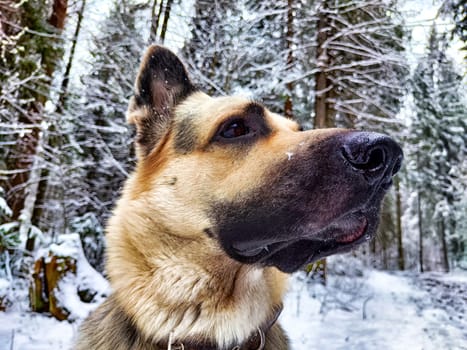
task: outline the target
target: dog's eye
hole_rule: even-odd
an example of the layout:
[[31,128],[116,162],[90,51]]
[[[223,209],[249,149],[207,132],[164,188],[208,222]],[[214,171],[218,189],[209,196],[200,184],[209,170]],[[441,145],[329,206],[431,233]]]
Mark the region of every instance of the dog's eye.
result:
[[250,128],[246,125],[244,120],[239,119],[227,124],[226,126],[221,129],[220,135],[221,137],[230,139],[231,138],[241,137],[250,133]]

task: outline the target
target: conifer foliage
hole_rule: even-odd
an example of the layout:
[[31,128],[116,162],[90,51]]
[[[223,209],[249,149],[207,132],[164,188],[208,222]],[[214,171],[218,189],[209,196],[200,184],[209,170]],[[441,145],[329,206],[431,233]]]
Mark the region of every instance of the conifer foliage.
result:
[[129,99],[133,91],[133,84],[139,64],[141,53],[146,44],[138,26],[143,7],[136,3],[115,1],[108,16],[100,26],[101,30],[94,36],[92,43],[90,70],[81,80],[84,93],[83,99],[77,102],[84,107],[77,111],[78,116],[74,122],[75,143],[79,145],[78,157],[83,164],[79,186],[81,187],[80,195],[85,201],[79,201],[79,207],[74,208],[77,214],[72,224],[74,230],[82,235],[85,251],[93,264],[102,270],[104,241],[103,229],[123,184],[134,164],[133,133],[126,123],[125,115]]
[[449,252],[454,253],[452,258],[456,261],[466,254],[467,234],[459,229],[460,215],[456,214],[461,206],[465,206],[465,195],[467,188],[465,181],[466,170],[465,163],[467,139],[467,127],[465,89],[461,75],[455,71],[453,61],[446,56],[448,42],[446,35],[439,34],[434,27],[431,32],[426,55],[421,58],[414,72],[412,83],[412,89],[415,111],[411,128],[412,158],[412,180],[418,194],[421,205],[418,220],[423,221],[424,230],[418,234],[425,237],[428,242],[434,241],[436,247],[441,247],[435,254],[438,258],[438,262],[446,271],[450,266]]

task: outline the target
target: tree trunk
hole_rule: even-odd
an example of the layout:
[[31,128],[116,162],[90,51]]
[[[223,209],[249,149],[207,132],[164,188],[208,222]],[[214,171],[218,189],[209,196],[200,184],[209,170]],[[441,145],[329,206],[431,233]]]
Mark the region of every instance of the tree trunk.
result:
[[389,269],[388,254],[387,240],[385,236],[382,240],[381,253],[382,251],[382,266],[383,270],[387,270]]
[[446,235],[446,231],[444,219],[445,218],[441,217],[440,222],[440,231],[442,247],[442,256],[443,268],[445,272],[449,272],[450,269],[449,264],[449,259],[447,246]]
[[[290,71],[292,69],[294,61],[293,54],[293,39],[294,35],[293,24],[293,0],[288,0],[287,23],[286,39],[287,57],[287,66],[286,71]],[[288,93],[285,100],[284,109],[284,113],[286,118],[293,119],[293,105],[292,101],[293,89],[293,83],[289,81],[286,86]]]
[[167,30],[168,22],[170,16],[171,8],[173,1],[174,0],[167,0],[165,7],[164,15],[164,19],[161,30],[160,38],[162,43],[164,43],[165,38]]
[[424,273],[423,253],[423,229],[422,222],[423,218],[422,217],[421,206],[421,202],[420,191],[418,191],[417,194],[417,206],[418,218],[419,238],[419,260],[420,272]]
[[63,30],[65,22],[67,10],[67,0],[54,0],[53,5],[52,13],[49,22],[52,26],[60,30]]
[[[27,246],[28,250],[33,250],[35,245],[35,236],[29,235],[31,224],[39,226],[40,219],[44,202],[47,185],[47,180],[48,170],[39,165],[41,164],[42,152],[46,144],[49,142],[48,133],[40,133],[38,137],[34,157],[34,164],[38,165],[31,168],[28,181],[28,190],[23,207],[23,213],[22,217],[29,221],[22,222],[23,232],[28,232]],[[67,0],[54,0],[51,15],[48,22],[57,29],[59,34],[63,31],[65,23],[67,11]],[[44,69],[51,82],[56,67],[57,60],[52,60],[46,56],[43,60]],[[45,103],[46,96],[43,96],[45,102]]]
[[60,97],[57,106],[58,110],[63,110],[66,103],[69,80],[69,77],[73,61],[77,43],[79,35],[81,29],[81,25],[86,4],[86,0],[81,0],[81,6],[78,12],[78,16],[77,23],[73,37],[70,52],[63,79],[61,85],[60,93]]
[[[329,115],[327,101],[327,95],[326,93],[328,81],[325,70],[329,63],[328,58],[327,51],[324,44],[328,36],[325,30],[327,26],[327,14],[323,11],[326,7],[325,0],[322,5],[323,7],[319,13],[318,17],[317,54],[316,52],[317,63],[320,69],[315,78],[315,110],[314,127],[315,129],[329,127]],[[323,265],[322,266],[326,267],[326,258],[321,261],[317,262],[317,266]],[[326,283],[326,273],[324,273],[323,285]],[[324,271],[326,271],[325,267]]]
[[403,244],[402,221],[401,217],[402,215],[401,201],[400,188],[400,180],[397,175],[394,179],[395,190],[396,200],[396,232],[397,236],[398,258],[398,266],[399,270],[405,270],[405,264]]
[[30,170],[28,182],[25,191],[25,197],[21,213],[19,232],[20,237],[27,237],[26,248],[29,252],[34,249],[35,241],[35,236],[31,234],[32,221],[37,198],[41,181],[42,159],[43,144],[44,140],[44,136],[41,132],[39,136],[38,144],[36,148],[36,153]]
[[[58,33],[61,33],[64,28],[66,18],[67,10],[67,0],[54,0],[53,2],[52,13],[48,21],[50,25],[56,28]],[[45,65],[45,71],[48,77],[52,77],[55,70],[55,62],[51,61]],[[48,59],[45,60],[48,61]]]
[[9,206],[12,210],[12,221],[18,221],[25,202],[26,192],[26,188],[28,184],[29,172],[33,163],[39,137],[40,131],[39,127],[40,121],[38,106],[33,106],[29,112],[28,120],[24,117],[20,117],[20,123],[28,124],[31,125],[30,132],[26,133],[17,140],[13,154],[9,156],[7,167],[14,170],[15,173],[11,176],[8,182],[8,186],[7,201]]
[[[12,219],[14,220],[21,221],[21,232],[29,235],[34,210],[38,196],[40,196],[40,191],[38,181],[41,181],[41,172],[40,161],[37,159],[43,135],[40,126],[43,120],[43,107],[47,99],[48,90],[47,86],[44,90],[34,92],[34,101],[28,108],[28,116],[21,116],[19,122],[29,126],[30,132],[19,138],[11,155],[8,160],[8,168],[16,171],[8,180],[8,190],[7,201],[13,212]],[[48,22],[60,33],[64,27],[67,7],[67,0],[54,0],[52,7],[52,12]],[[49,79],[49,85],[52,80],[52,76],[56,66],[57,60],[54,56],[48,55],[50,51],[55,55],[55,50],[47,50],[45,49],[41,51],[41,65],[43,70]],[[26,243],[26,248],[31,251],[34,247],[34,237],[29,236]],[[31,22],[32,29],[34,29],[34,22]]]
[[319,128],[332,127],[334,123],[329,119],[331,118],[327,99],[328,81],[326,70],[329,65],[329,57],[325,43],[328,38],[328,31],[325,30],[328,28],[328,16],[326,12],[326,1],[323,1],[322,6],[318,14],[317,35],[317,48],[316,55],[317,65],[319,70],[315,77],[315,110],[314,129]]
[[159,7],[159,8],[156,15],[156,11],[157,5],[158,0],[154,0],[153,5],[151,11],[151,22],[150,39],[149,37],[150,44],[156,41],[157,41],[157,34],[159,27],[160,20],[164,7],[164,0],[160,0]]

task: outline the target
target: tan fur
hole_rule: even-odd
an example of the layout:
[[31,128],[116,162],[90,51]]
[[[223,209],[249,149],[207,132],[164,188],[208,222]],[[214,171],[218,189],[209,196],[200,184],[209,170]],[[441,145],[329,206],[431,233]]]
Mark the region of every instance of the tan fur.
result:
[[[175,338],[191,338],[213,341],[222,347],[245,340],[258,327],[271,317],[274,307],[281,304],[286,288],[286,275],[274,268],[262,268],[238,263],[227,256],[216,242],[203,233],[203,229],[210,226],[210,219],[204,215],[208,199],[229,197],[257,186],[262,174],[270,165],[287,157],[284,147],[296,133],[286,134],[297,129],[297,124],[273,114],[267,115],[276,129],[274,138],[264,144],[270,151],[266,154],[259,149],[258,154],[249,159],[240,159],[222,149],[205,154],[203,148],[218,126],[226,118],[241,111],[250,101],[242,98],[212,98],[197,92],[177,109],[176,118],[197,118],[197,133],[198,149],[183,158],[174,152],[170,133],[161,141],[150,155],[138,163],[136,171],[128,180],[107,229],[108,251],[107,271],[114,290],[112,301],[126,313],[146,338],[154,342],[167,340],[168,334],[173,333]],[[276,342],[285,342],[285,337],[279,327],[272,334],[270,349],[280,349]],[[98,324],[84,329],[83,338],[93,336],[88,332],[94,332]],[[91,344],[103,344],[102,333],[98,332]],[[220,162],[224,165],[221,169],[213,165]],[[143,117],[130,114],[129,119]],[[103,345],[95,349],[112,349]],[[191,185],[179,188],[178,183]],[[78,349],[86,348],[81,344]]]
[[[268,318],[274,306],[280,304],[285,290],[285,275],[274,268],[263,269],[238,263],[226,256],[215,242],[203,233],[203,229],[211,224],[203,212],[211,195],[229,197],[240,191],[238,176],[242,176],[246,190],[255,185],[257,174],[247,178],[240,164],[232,164],[232,168],[216,171],[211,163],[223,161],[227,166],[232,163],[230,155],[220,152],[203,157],[202,152],[196,151],[180,160],[170,148],[170,142],[155,151],[159,160],[155,166],[151,154],[127,184],[108,229],[108,272],[118,300],[128,314],[132,316],[143,333],[156,339],[165,339],[171,331],[175,337],[213,339],[222,346],[247,338],[253,330]],[[226,117],[239,112],[250,101],[243,99],[209,98],[204,95],[194,95],[180,107],[175,115],[185,117],[185,109],[197,114],[197,118],[207,114],[212,117],[199,121],[204,127],[196,131],[201,150],[217,126]],[[192,184],[186,189],[167,184],[173,176],[178,178],[177,182]],[[150,191],[141,191],[141,183],[149,184]],[[267,158],[264,162],[264,169],[271,160]],[[245,159],[244,167],[252,167]],[[296,124],[282,122],[292,127]],[[215,109],[217,118],[212,118]],[[141,194],[135,199],[135,193]]]

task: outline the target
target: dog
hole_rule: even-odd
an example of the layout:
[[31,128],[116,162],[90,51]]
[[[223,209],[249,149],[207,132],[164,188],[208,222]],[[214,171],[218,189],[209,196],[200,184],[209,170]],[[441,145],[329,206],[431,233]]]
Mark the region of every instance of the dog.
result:
[[301,131],[297,123],[270,111],[261,103],[241,97],[211,97],[199,90],[191,81],[183,64],[175,54],[161,46],[151,46],[143,58],[128,109],[127,121],[136,126],[136,144],[137,162],[135,170],[127,180],[107,228],[106,270],[114,293],[82,323],[75,350],[146,350],[150,349],[205,350],[289,349],[288,340],[277,320],[285,293],[287,276],[305,265],[332,254],[347,251],[372,237],[378,224],[381,201],[391,184],[393,175],[400,169],[403,154],[397,143],[385,135],[352,130],[328,129]]

